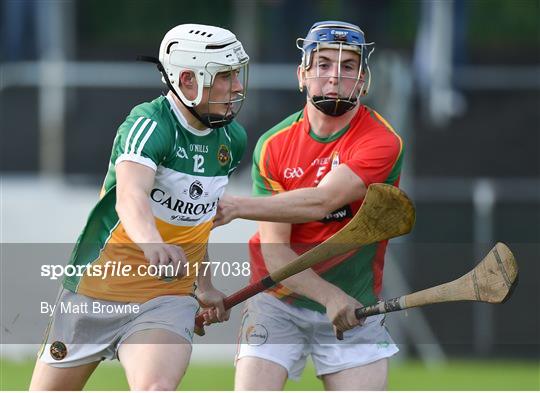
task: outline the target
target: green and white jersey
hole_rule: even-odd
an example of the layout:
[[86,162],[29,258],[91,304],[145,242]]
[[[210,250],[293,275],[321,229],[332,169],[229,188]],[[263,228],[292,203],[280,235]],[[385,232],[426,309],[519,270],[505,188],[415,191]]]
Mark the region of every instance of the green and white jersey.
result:
[[[136,106],[119,128],[114,142],[108,170],[105,179],[100,200],[92,212],[69,262],[77,265],[102,264],[109,260],[130,259],[123,264],[139,265],[147,263],[141,250],[132,244],[121,223],[115,210],[116,198],[116,165],[124,161],[135,162],[155,170],[155,181],[149,196],[149,200],[158,230],[165,242],[182,245],[190,263],[198,263],[205,257],[206,246],[219,199],[223,194],[230,175],[237,167],[243,155],[247,139],[245,130],[235,121],[225,127],[200,131],[189,125],[170,96],[162,96],[150,102]],[[195,277],[186,277],[170,283],[147,276],[101,278],[85,276],[81,278],[69,277],[65,280],[65,288],[96,298],[123,301],[143,301],[166,294],[184,294],[191,293]],[[122,255],[118,255],[117,246],[113,248],[112,244],[132,245],[131,252],[122,247]]]

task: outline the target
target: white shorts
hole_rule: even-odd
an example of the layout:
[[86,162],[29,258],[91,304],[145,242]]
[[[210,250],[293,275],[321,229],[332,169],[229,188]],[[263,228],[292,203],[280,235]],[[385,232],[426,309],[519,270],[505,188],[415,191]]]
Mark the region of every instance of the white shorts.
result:
[[299,379],[305,366],[307,357],[311,355],[318,376],[332,373],[368,364],[395,354],[399,351],[384,325],[384,316],[380,315],[367,318],[365,324],[345,332],[343,341],[337,340],[331,323],[325,314],[311,310],[290,305],[266,293],[261,293],[249,300],[245,309],[240,334],[236,360],[245,357],[257,357],[277,363],[287,370],[289,378],[295,380]]
[[41,349],[38,358],[47,364],[57,367],[73,367],[106,359],[117,359],[117,350],[124,341],[135,332],[150,329],[164,329],[177,334],[191,344],[194,327],[194,319],[199,307],[197,300],[191,296],[161,296],[150,300],[144,303],[131,303],[107,301],[92,298],[63,289],[60,293]]

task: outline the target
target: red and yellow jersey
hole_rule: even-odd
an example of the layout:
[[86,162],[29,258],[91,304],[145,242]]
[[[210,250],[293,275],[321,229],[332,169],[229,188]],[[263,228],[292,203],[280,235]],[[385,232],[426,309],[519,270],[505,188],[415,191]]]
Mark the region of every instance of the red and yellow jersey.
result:
[[[259,140],[254,153],[252,171],[253,195],[264,196],[306,187],[315,187],[336,165],[345,164],[364,181],[366,187],[373,183],[385,183],[398,186],[403,154],[403,144],[401,138],[377,112],[362,105],[348,126],[327,138],[320,138],[312,132],[306,109],[290,116],[264,134]],[[375,303],[381,289],[386,241],[361,248],[358,252],[323,262],[312,268],[325,279],[366,305]],[[362,199],[336,210],[320,221],[292,225],[290,242],[293,249],[300,254],[330,237],[348,223],[360,207]],[[251,281],[256,282],[268,273],[261,251],[259,233],[250,238],[250,254],[252,274]],[[295,293],[279,284],[268,292],[296,305],[320,311],[325,311],[321,305]]]

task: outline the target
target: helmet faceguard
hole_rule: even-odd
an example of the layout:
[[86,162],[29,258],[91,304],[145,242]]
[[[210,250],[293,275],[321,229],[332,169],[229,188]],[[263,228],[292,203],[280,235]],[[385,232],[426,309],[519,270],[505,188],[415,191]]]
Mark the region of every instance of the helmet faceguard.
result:
[[[303,54],[301,68],[302,77],[307,80],[311,80],[312,91],[307,87],[308,98],[317,109],[330,116],[340,116],[356,106],[361,96],[368,95],[371,79],[371,75],[368,63],[369,58],[374,49],[374,43],[366,43],[364,34],[358,26],[344,22],[334,21],[315,22],[305,38],[298,38],[296,44]],[[354,68],[344,60],[344,51],[351,51],[359,54],[359,60]],[[327,49],[337,50],[337,58],[333,59],[322,58],[321,51]],[[335,79],[337,91],[325,92],[324,87],[330,79]],[[328,63],[337,62],[337,73]],[[315,65],[317,70],[309,76],[308,71]],[[315,61],[315,52],[319,53]],[[301,81],[300,90],[304,87]]]
[[[238,67],[226,66],[222,64],[212,63],[207,64],[207,73],[210,74],[213,68],[221,70],[215,73],[208,91],[208,99],[206,103],[200,103],[197,108],[198,115],[206,121],[202,123],[211,128],[218,128],[228,124],[236,117],[244,103],[248,77],[248,70],[247,63],[243,66]],[[242,91],[235,90],[235,84],[239,83],[244,87]]]
[[[210,26],[194,24],[184,24],[176,27],[167,32],[161,43],[159,54],[158,68],[162,74],[162,79],[181,102],[201,123],[210,128],[218,128],[229,124],[238,113],[246,96],[249,58],[235,35],[226,29]],[[180,74],[184,71],[192,72],[197,83],[197,93],[194,99],[187,98],[180,87]],[[228,94],[214,86],[219,74],[231,75]],[[233,91],[236,77],[243,87],[240,91]],[[209,88],[207,102],[202,102],[205,88]],[[222,110],[215,111],[217,107]]]

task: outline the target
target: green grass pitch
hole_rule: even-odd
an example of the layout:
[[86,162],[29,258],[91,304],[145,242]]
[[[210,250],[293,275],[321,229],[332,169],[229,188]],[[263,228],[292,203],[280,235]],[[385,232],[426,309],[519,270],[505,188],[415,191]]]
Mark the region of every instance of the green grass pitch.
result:
[[[530,361],[476,361],[450,360],[447,365],[428,367],[417,361],[391,362],[390,367],[389,390],[540,390],[540,366],[538,362]],[[190,366],[179,389],[186,390],[232,390],[234,370],[231,364],[207,364],[195,363]],[[0,390],[27,390],[33,367],[33,361],[15,362],[0,359]],[[100,365],[86,386],[86,390],[127,390],[128,388],[123,372],[117,362],[106,362]],[[314,368],[310,365],[305,371],[300,382],[289,381],[286,386],[286,390],[322,390],[322,384],[315,376]]]

